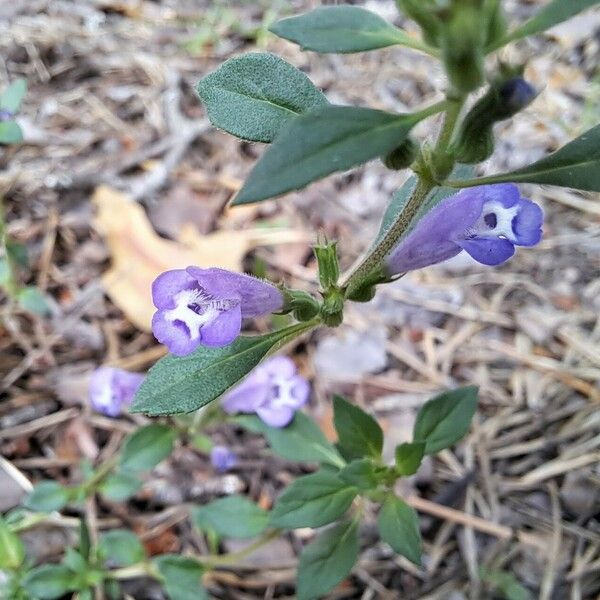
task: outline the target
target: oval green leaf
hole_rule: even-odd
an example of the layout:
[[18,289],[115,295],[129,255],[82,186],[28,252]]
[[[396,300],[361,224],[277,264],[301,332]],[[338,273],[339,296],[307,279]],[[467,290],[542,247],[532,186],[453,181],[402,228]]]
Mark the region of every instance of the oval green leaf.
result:
[[311,50],[322,53],[352,53],[372,50],[394,45],[402,45],[422,50],[429,51],[427,46],[410,37],[402,30],[394,26],[378,15],[368,10],[355,6],[327,6],[315,9],[310,12],[278,21],[270,27],[270,31],[283,38],[298,44],[305,50]]
[[67,568],[61,565],[43,565],[29,571],[25,576],[22,583],[25,590],[34,598],[41,600],[51,600],[62,597],[66,592],[75,590],[74,573]]
[[335,396],[333,401],[334,409],[334,425],[339,438],[338,444],[346,458],[360,458],[368,456],[380,458],[383,446],[383,431],[375,419],[357,406],[350,403],[340,396]]
[[530,165],[511,172],[464,181],[451,181],[447,183],[455,187],[469,187],[492,183],[510,182],[515,183],[532,183],[553,185],[588,191],[600,192],[600,125],[597,125],[550,155]]
[[339,468],[344,466],[345,462],[333,445],[328,442],[318,425],[309,417],[303,413],[297,412],[293,420],[288,426],[281,428],[270,427],[262,422],[257,416],[240,416],[235,419],[239,424],[253,432],[264,434],[273,452],[287,460],[299,462],[317,462],[331,464]]
[[234,495],[214,501],[205,505],[192,508],[192,520],[197,527],[202,530],[214,530],[219,536],[243,539],[257,536],[266,528],[269,517],[267,512],[248,499],[242,496]]
[[162,578],[164,587],[170,600],[208,600],[208,596],[204,588],[201,583],[201,578],[204,571],[201,564],[193,558],[171,554],[166,554],[156,558],[153,562]]
[[241,380],[269,354],[274,352],[288,342],[315,326],[315,322],[307,322],[291,326],[268,334],[257,336],[241,336],[228,346],[220,348],[201,347],[193,353],[184,357],[169,355],[160,360],[152,367],[137,394],[130,410],[151,415],[167,415],[194,411],[216,399]]
[[324,106],[298,117],[290,122],[265,152],[250,174],[243,187],[234,200],[233,206],[261,201],[297,189],[334,172],[346,170],[389,152],[404,140],[412,128],[425,114],[393,114],[378,110],[346,106]]
[[98,545],[99,550],[103,558],[118,567],[126,567],[142,561],[146,558],[146,553],[140,541],[136,535],[130,531],[122,529],[118,529],[107,532],[101,535]]
[[335,473],[328,471],[321,471],[298,478],[284,491],[278,499],[271,514],[271,524],[276,527],[284,528],[319,527],[337,520],[347,511],[357,494],[357,489],[344,481]]
[[0,516],[0,570],[5,569],[16,569],[22,564],[25,557],[25,550],[22,542],[18,535],[10,530],[5,520]]
[[322,92],[315,87],[305,74],[277,56],[266,53],[250,53],[226,61],[218,69],[201,80],[197,87],[198,94],[206,107],[210,121],[215,126],[242,139],[261,142],[272,142],[283,126],[299,115],[312,109],[327,104],[327,100]]
[[10,144],[19,143],[23,141],[23,134],[21,129],[19,125],[14,121],[7,121],[3,122],[0,122],[0,144]]
[[349,574],[357,559],[359,548],[358,523],[355,519],[345,521],[327,530],[304,548],[300,556],[298,569],[297,594],[298,600],[312,600],[321,597],[339,583]]
[[135,472],[153,469],[160,462],[171,454],[174,442],[178,433],[169,426],[160,424],[151,424],[137,430],[133,433],[125,440],[120,457],[120,466],[124,471]]
[[492,51],[501,47],[510,42],[540,33],[558,24],[571,18],[586,9],[598,5],[598,0],[552,0],[530,19],[520,26],[493,44],[487,51]]
[[134,474],[117,471],[106,478],[99,487],[99,491],[109,500],[117,502],[122,502],[135,495],[142,485],[141,481]]
[[421,565],[421,536],[419,526],[419,519],[416,511],[402,500],[394,496],[388,496],[381,509],[378,518],[378,527],[381,539],[390,545],[394,551],[410,560],[417,565]]
[[0,95],[0,110],[6,110],[14,114],[19,109],[27,90],[27,83],[25,79],[17,79],[11,83],[9,87]]
[[468,431],[477,406],[478,388],[474,386],[468,386],[443,393],[427,401],[419,411],[413,429],[413,440],[425,442],[425,454],[432,454],[452,445],[461,439]]
[[24,501],[24,506],[30,510],[42,512],[49,512],[59,510],[64,507],[71,498],[72,491],[56,482],[47,480],[49,481],[43,481],[35,485],[33,489]]

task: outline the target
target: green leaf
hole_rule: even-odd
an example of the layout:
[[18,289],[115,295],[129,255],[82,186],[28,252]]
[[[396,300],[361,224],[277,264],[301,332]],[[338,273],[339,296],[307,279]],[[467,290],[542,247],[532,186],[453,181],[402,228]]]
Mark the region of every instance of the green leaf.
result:
[[205,505],[192,508],[192,518],[195,525],[202,530],[212,529],[221,536],[241,539],[254,537],[258,535],[266,528],[268,521],[268,513],[251,501],[242,496],[234,495],[217,500]]
[[126,438],[123,447],[120,458],[120,465],[123,470],[133,472],[148,470],[152,469],[159,463],[171,454],[177,434],[175,430],[166,425],[158,424],[151,424],[137,430]]
[[99,487],[100,492],[109,500],[117,502],[122,502],[135,495],[140,488],[142,483],[134,474],[117,471],[106,478]]
[[27,508],[34,511],[45,512],[49,512],[59,510],[65,506],[71,498],[72,491],[65,487],[54,481],[42,481],[36,485],[26,498],[23,504]]
[[346,464],[336,449],[329,443],[316,423],[309,417],[303,413],[297,412],[292,422],[284,428],[274,428],[264,424],[257,416],[240,416],[235,419],[240,425],[256,433],[261,433],[266,437],[273,452],[288,460],[299,462],[324,462],[341,468]]
[[413,437],[415,441],[422,441],[426,442],[425,454],[432,454],[450,446],[458,441],[468,432],[477,404],[478,388],[474,386],[468,386],[443,393],[426,402],[418,412],[413,431]]
[[23,141],[23,135],[22,131],[20,127],[15,121],[12,120],[0,122],[0,144],[12,144],[19,143]]
[[237,383],[266,357],[299,335],[314,327],[314,323],[308,322],[291,326],[268,334],[257,336],[241,336],[228,346],[219,348],[200,347],[193,353],[184,357],[167,356],[160,360],[152,367],[137,394],[130,411],[157,415],[174,414],[194,411],[216,399]]
[[422,49],[426,47],[375,13],[357,6],[330,6],[315,9],[307,13],[281,20],[272,25],[269,30],[278,36],[298,44],[305,50],[311,50],[322,53],[351,53],[372,50],[394,45],[402,45]]
[[25,556],[25,550],[22,542],[18,535],[10,530],[4,519],[0,517],[0,570],[5,569],[17,569],[23,563]]
[[65,550],[65,554],[62,560],[62,564],[68,568],[71,571],[78,574],[86,572],[88,568],[88,564],[86,559],[79,552],[72,548],[68,548]]
[[415,510],[399,498],[390,494],[385,501],[378,515],[378,527],[381,539],[391,546],[393,550],[417,565],[421,565],[421,537],[419,527],[419,519]]
[[426,444],[423,442],[413,442],[411,443],[404,443],[397,446],[395,451],[396,467],[397,472],[401,475],[408,476],[416,473],[422,461],[425,451]]
[[27,83],[25,79],[17,79],[11,83],[9,87],[4,91],[0,97],[0,110],[5,110],[14,113],[19,109],[27,90]]
[[340,396],[335,396],[333,401],[334,409],[334,425],[339,437],[339,445],[342,449],[345,457],[359,458],[369,456],[376,458],[380,457],[383,446],[383,431],[375,419],[357,406],[350,403]]
[[597,125],[550,155],[530,165],[514,171],[465,181],[452,181],[447,183],[455,187],[469,187],[492,183],[508,182],[517,183],[532,183],[553,185],[588,191],[600,192],[600,125]]
[[289,486],[285,490],[278,499],[272,511],[270,521],[273,526],[284,528],[317,527],[333,522],[339,518],[347,511],[357,494],[357,489],[344,481],[335,473],[326,471],[321,471],[298,478]]
[[26,245],[22,244],[11,239],[6,239],[6,251],[11,261],[18,266],[24,268],[28,267],[28,253]]
[[208,596],[201,583],[201,578],[204,570],[199,562],[192,558],[171,554],[166,554],[158,557],[153,561],[163,579],[163,584],[170,600],[208,600]]
[[79,524],[79,540],[78,549],[82,556],[87,560],[89,560],[91,555],[92,543],[89,528],[85,519],[81,518]]
[[201,80],[198,85],[197,91],[207,110],[211,123],[233,135],[246,140],[271,143],[283,126],[299,115],[313,108],[327,104],[327,100],[321,91],[315,87],[305,74],[277,56],[266,53],[249,53],[226,61],[218,69]]
[[483,569],[480,570],[480,575],[483,581],[490,586],[496,591],[500,592],[505,600],[531,600],[532,597],[529,591],[524,586],[520,584],[514,574],[504,571],[494,571]]
[[118,529],[102,534],[99,540],[99,550],[104,558],[118,567],[126,567],[142,561],[146,558],[146,553],[142,545],[137,536],[130,531],[122,529]]
[[[378,243],[403,211],[415,187],[417,180],[416,176],[411,176],[393,195],[387,207],[382,220],[378,234],[373,245]],[[412,220],[407,232],[411,230],[421,217],[432,209],[444,199],[458,192],[454,187],[444,186],[436,188],[429,194]],[[459,164],[454,169],[452,175],[461,179],[473,176],[474,168],[472,165],[465,165]]]
[[354,460],[339,472],[339,477],[348,484],[353,485],[364,490],[377,488],[380,480],[375,466],[370,459],[364,459]]
[[28,286],[19,290],[18,295],[18,301],[20,306],[25,310],[42,316],[49,313],[49,307],[46,299],[43,293],[35,286]]
[[243,187],[234,200],[233,206],[264,200],[305,186],[311,182],[338,171],[346,170],[384,154],[396,147],[403,141],[413,127],[422,117],[415,114],[401,115],[372,109],[346,106],[323,106],[296,118],[283,129],[252,170]]
[[520,39],[540,33],[558,24],[571,18],[586,9],[598,5],[598,0],[552,0],[539,11],[529,20],[505,36],[501,39],[496,41],[488,51],[491,51],[501,47],[512,41]]
[[321,597],[339,583],[349,574],[357,559],[359,548],[358,523],[355,519],[342,522],[324,532],[304,548],[300,556],[297,581],[297,600],[311,600]]
[[22,584],[26,591],[34,598],[41,600],[50,600],[62,597],[67,592],[75,590],[73,573],[67,567],[60,565],[43,565],[29,571],[24,578]]

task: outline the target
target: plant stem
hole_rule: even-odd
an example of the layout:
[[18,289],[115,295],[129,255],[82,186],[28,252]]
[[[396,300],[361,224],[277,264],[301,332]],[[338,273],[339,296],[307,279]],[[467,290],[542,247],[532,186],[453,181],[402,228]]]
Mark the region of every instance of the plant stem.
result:
[[379,267],[388,253],[392,250],[406,230],[430,191],[436,186],[432,181],[419,176],[417,183],[410,198],[401,212],[384,235],[374,246],[369,253],[354,269],[346,279],[344,285],[347,297],[360,287],[373,271]]
[[[408,228],[432,189],[437,185],[430,173],[419,173],[417,183],[408,201],[401,212],[383,236],[373,247],[367,255],[352,271],[345,279],[346,298],[348,297],[362,285],[376,269],[380,268],[382,263],[386,256],[396,245]],[[446,108],[442,127],[435,147],[433,151],[433,161],[439,158],[445,158],[453,136],[456,124],[464,102],[464,96],[454,98],[449,96],[447,100],[440,103]],[[450,169],[454,161],[450,159]]]
[[208,567],[215,567],[235,564],[248,556],[261,547],[265,545],[277,537],[283,532],[279,529],[272,529],[264,534],[257,540],[245,548],[237,552],[219,555],[205,556],[199,557],[200,562],[201,562]]
[[12,258],[8,249],[7,241],[8,235],[6,230],[5,213],[3,200],[3,196],[0,193],[0,248],[2,251],[8,273],[4,282],[2,285],[6,293],[10,298],[14,299],[17,294],[18,288],[16,276],[16,270]]
[[98,467],[98,468],[90,479],[83,484],[83,488],[87,494],[95,492],[97,485],[101,483],[108,474],[118,465],[119,455],[117,454],[109,459]]

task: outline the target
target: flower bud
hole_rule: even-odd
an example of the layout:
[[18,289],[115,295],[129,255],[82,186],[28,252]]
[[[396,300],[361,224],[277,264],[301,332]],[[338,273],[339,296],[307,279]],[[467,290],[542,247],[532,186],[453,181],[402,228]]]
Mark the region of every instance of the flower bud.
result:
[[441,42],[445,67],[452,87],[461,94],[467,94],[480,86],[484,79],[484,32],[481,26],[481,11],[477,2],[471,1],[455,2],[442,29]]
[[322,244],[316,245],[313,250],[317,259],[319,274],[319,279],[323,290],[327,290],[336,285],[340,274],[336,247],[338,242],[328,242],[326,241]]
[[310,320],[316,316],[319,312],[320,308],[319,302],[309,294],[303,291],[297,290],[289,290],[286,295],[289,295],[290,299],[290,307],[294,318],[301,322]]
[[493,152],[494,148],[493,123],[509,118],[527,106],[536,97],[537,93],[535,89],[521,77],[514,77],[507,80],[497,82],[492,84],[484,95],[473,106],[463,120],[454,150],[455,150],[456,161],[467,164],[480,162],[487,159]]
[[402,144],[390,152],[382,158],[384,165],[388,168],[394,170],[401,170],[409,167],[417,157],[419,150],[419,146],[413,138],[409,136]]
[[344,294],[339,288],[332,288],[325,296],[323,304],[321,308],[321,316],[324,324],[330,327],[337,327],[342,323],[343,319]]

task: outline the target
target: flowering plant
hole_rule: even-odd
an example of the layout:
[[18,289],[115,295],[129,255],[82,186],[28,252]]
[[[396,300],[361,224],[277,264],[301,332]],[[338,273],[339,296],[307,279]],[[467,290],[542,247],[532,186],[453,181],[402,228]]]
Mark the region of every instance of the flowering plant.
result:
[[[419,566],[422,552],[418,517],[413,506],[395,493],[397,480],[415,474],[425,457],[452,446],[467,433],[477,405],[477,388],[469,386],[439,394],[421,408],[414,423],[412,440],[396,446],[393,465],[382,460],[384,431],[370,414],[339,396],[332,400],[337,443],[329,442],[315,423],[299,409],[308,401],[311,389],[290,358],[271,356],[286,344],[320,326],[337,327],[343,320],[346,303],[371,301],[378,288],[412,271],[444,261],[464,251],[481,264],[493,266],[506,262],[518,247],[534,247],[542,237],[543,210],[522,195],[516,184],[533,183],[600,192],[600,124],[543,159],[513,171],[475,178],[473,165],[487,159],[494,150],[494,123],[510,118],[535,101],[538,93],[524,77],[524,65],[510,65],[488,59],[508,44],[543,31],[598,3],[593,0],[552,0],[528,21],[512,29],[507,24],[501,0],[397,0],[398,7],[422,28],[419,40],[363,8],[349,5],[328,6],[274,23],[270,31],[309,50],[324,53],[353,53],[402,44],[441,61],[447,81],[442,101],[404,114],[330,103],[302,72],[270,53],[249,53],[229,60],[199,83],[198,92],[213,125],[243,140],[269,144],[232,203],[236,206],[276,198],[326,176],[380,158],[390,169],[411,169],[413,174],[391,199],[373,245],[347,273],[340,274],[336,241],[314,245],[319,280],[312,293],[221,269],[193,267],[165,272],[154,281],[152,295],[156,310],[152,324],[155,337],[170,350],[145,376],[107,368],[95,373],[90,392],[94,408],[111,417],[123,410],[173,418],[139,428],[128,436],[117,458],[86,472],[81,484],[68,487],[45,481],[35,487],[25,506],[32,511],[53,511],[97,493],[117,502],[133,496],[141,485],[140,475],[170,454],[178,436],[207,452],[216,471],[235,469],[240,457],[225,445],[212,446],[199,432],[210,419],[227,421],[266,437],[272,452],[288,460],[320,465],[316,472],[300,477],[279,495],[271,512],[239,495],[191,508],[190,519],[217,551],[220,537],[259,538],[249,548],[257,547],[287,529],[328,527],[302,549],[298,569],[297,598],[304,600],[321,597],[346,577],[358,559],[360,519],[376,510],[378,536],[396,552]],[[133,534],[115,530],[92,545],[82,524],[79,547],[66,554],[63,564],[28,569],[17,533],[32,524],[31,512],[0,522],[0,568],[9,571],[15,597],[55,598],[70,590],[90,599],[92,587],[141,574],[159,580],[172,600],[208,597],[199,580],[206,571],[234,562],[240,554],[188,557],[169,555],[150,559]],[[272,313],[292,316],[296,323],[259,335],[242,335],[242,320]],[[419,122],[442,115],[442,124],[436,141],[419,144],[410,133]],[[13,113],[0,112],[1,130]],[[222,397],[221,408],[209,404]]]

